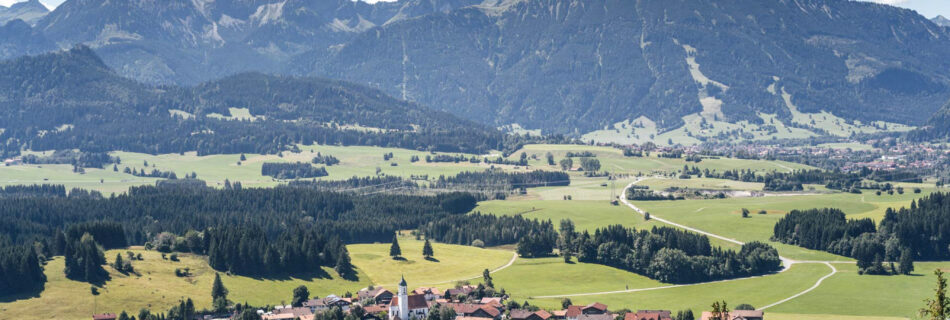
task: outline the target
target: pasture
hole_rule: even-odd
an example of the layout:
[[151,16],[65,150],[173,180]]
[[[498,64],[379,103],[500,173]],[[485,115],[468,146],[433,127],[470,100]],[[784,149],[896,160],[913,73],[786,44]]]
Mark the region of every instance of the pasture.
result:
[[433,260],[426,260],[422,255],[423,242],[409,237],[400,237],[399,242],[402,253],[402,259],[396,260],[389,256],[390,243],[362,244],[347,245],[353,265],[360,269],[368,281],[375,284],[392,288],[404,277],[412,286],[437,285],[444,287],[452,286],[458,281],[476,278],[480,280],[484,269],[494,270],[507,264],[513,257],[513,253],[509,251],[486,248],[436,243],[432,243],[434,254]]

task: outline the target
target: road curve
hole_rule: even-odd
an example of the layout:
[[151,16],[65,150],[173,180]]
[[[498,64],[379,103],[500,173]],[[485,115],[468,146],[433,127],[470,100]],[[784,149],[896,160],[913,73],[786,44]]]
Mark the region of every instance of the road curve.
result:
[[[679,285],[672,285],[656,287],[609,291],[585,293],[581,293],[541,296],[535,296],[531,298],[555,298],[585,296],[621,293],[629,293],[658,290],[683,287],[742,280],[767,276],[766,274],[760,276],[756,276],[723,280]],[[818,279],[813,286],[805,290],[787,298],[760,308],[757,310],[764,310],[792,300],[810,292],[819,287],[824,280],[839,272],[831,263],[853,263],[851,262],[813,261],[798,261],[779,256],[783,262],[783,272],[789,269],[793,263],[819,263],[824,264],[829,267],[832,271],[828,274]],[[658,217],[651,214],[650,219],[673,226],[739,245],[745,244],[738,240],[711,233],[692,227],[687,226]],[[626,198],[626,192],[634,185],[644,180],[644,178],[638,178],[626,186],[620,196],[620,201],[644,217],[646,212],[629,202]]]
[[824,264],[829,267],[832,271],[828,274],[817,280],[815,284],[811,287],[801,292],[790,297],[768,305],[758,308],[758,310],[764,310],[771,307],[781,304],[794,299],[800,296],[808,293],[819,287],[824,280],[832,276],[839,271],[829,262],[824,262]]

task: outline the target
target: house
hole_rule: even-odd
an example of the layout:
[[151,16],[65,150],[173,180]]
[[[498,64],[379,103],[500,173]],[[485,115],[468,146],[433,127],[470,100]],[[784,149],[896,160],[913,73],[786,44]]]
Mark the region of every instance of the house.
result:
[[547,320],[552,319],[553,315],[547,311],[541,310],[534,312],[524,309],[512,309],[509,314],[509,320]]
[[488,304],[493,306],[500,307],[499,308],[503,306],[501,297],[484,297],[478,302],[481,304]]
[[551,311],[551,312],[553,319],[559,320],[563,320],[566,319],[566,315],[567,311],[566,309],[562,310],[555,310]]
[[470,285],[461,286],[456,288],[452,288],[445,291],[444,296],[447,299],[454,299],[460,295],[467,296],[474,292],[478,287]]
[[344,311],[348,311],[349,307],[352,303],[352,299],[348,298],[341,298],[335,295],[330,295],[322,299],[317,298],[309,300],[303,303],[303,306],[309,308],[314,314],[318,311],[325,310],[329,309],[333,307],[339,307]]
[[381,287],[374,287],[376,288],[369,289],[369,288],[358,291],[357,296],[360,302],[372,299],[374,304],[388,305],[392,299],[394,295],[392,292]]
[[397,296],[392,299],[389,305],[389,320],[394,320],[398,319],[403,320],[408,320],[413,317],[418,318],[426,318],[429,311],[429,306],[424,294],[417,294],[409,295],[404,277],[399,284]]
[[499,319],[501,315],[501,311],[497,308],[491,305],[483,304],[457,303],[447,303],[442,306],[453,308],[457,316],[472,317],[496,319]]
[[577,317],[577,320],[613,320],[615,319],[615,315],[608,313],[604,313],[600,314],[582,314]]
[[607,306],[601,303],[596,302],[585,306],[581,306],[573,305],[567,307],[565,314],[565,319],[570,320],[579,320],[580,315],[599,315],[607,313]]
[[624,320],[672,320],[671,311],[665,310],[639,310],[636,312],[629,312],[624,315]]
[[419,287],[412,292],[415,294],[419,294],[424,295],[427,301],[431,301],[442,297],[442,291],[436,288],[432,287]]
[[104,313],[102,314],[93,314],[92,318],[94,319],[92,320],[114,320],[117,318],[116,314],[112,313]]
[[[764,320],[764,312],[759,310],[733,310],[728,312],[727,317],[720,320]],[[717,317],[713,317],[712,312],[704,311],[701,318],[703,320],[718,320]]]

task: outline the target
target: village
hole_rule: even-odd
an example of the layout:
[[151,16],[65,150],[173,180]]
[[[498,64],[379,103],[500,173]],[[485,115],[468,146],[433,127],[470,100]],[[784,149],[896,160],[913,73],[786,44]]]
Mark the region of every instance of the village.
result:
[[[333,319],[335,313],[345,315],[344,319],[374,320],[687,320],[691,319],[712,320],[764,320],[764,312],[760,310],[738,310],[729,310],[726,304],[713,303],[713,311],[702,311],[700,318],[695,318],[692,311],[674,313],[670,310],[610,310],[607,305],[596,302],[585,305],[573,305],[568,298],[562,301],[563,310],[544,310],[527,303],[521,304],[508,298],[504,293],[477,298],[485,289],[483,285],[460,284],[455,287],[443,290],[433,287],[420,287],[410,291],[406,282],[403,278],[395,293],[383,287],[372,286],[359,290],[354,298],[331,295],[321,298],[315,297],[303,302],[298,306],[290,305],[278,305],[268,310],[260,309],[253,310],[261,320],[310,320]],[[230,320],[239,318],[239,312],[222,315],[196,315],[194,320]],[[122,318],[114,313],[93,314],[92,320],[116,320]],[[322,319],[321,314],[330,316]]]

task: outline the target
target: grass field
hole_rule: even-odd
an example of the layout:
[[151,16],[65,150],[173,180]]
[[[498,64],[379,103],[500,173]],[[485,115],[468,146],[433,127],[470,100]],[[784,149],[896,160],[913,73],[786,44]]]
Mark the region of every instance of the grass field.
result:
[[[620,149],[609,147],[566,145],[527,145],[510,156],[518,157],[521,152],[537,156],[538,160],[530,160],[529,165],[540,168],[546,167],[553,168],[553,166],[548,166],[544,156],[548,151],[554,156],[556,161],[562,159],[568,152],[589,151],[596,154],[601,164],[601,169],[606,171],[630,173],[635,174],[639,172],[646,174],[657,171],[668,172],[681,170],[684,165],[695,166],[701,170],[706,169],[719,171],[730,170],[749,169],[761,171],[768,171],[773,170],[781,172],[787,172],[791,170],[813,168],[805,165],[781,161],[751,160],[725,158],[717,159],[705,159],[699,163],[687,162],[683,159],[658,158],[656,153],[652,153],[648,156],[640,157],[624,157]],[[575,167],[579,165],[579,161],[575,161]]]
[[511,251],[484,249],[468,246],[451,245],[436,243],[432,243],[434,254],[434,260],[426,260],[422,255],[423,242],[407,237],[401,237],[399,242],[403,256],[405,260],[394,260],[389,255],[390,243],[380,244],[363,244],[349,245],[348,248],[353,264],[359,268],[369,281],[375,284],[392,287],[400,281],[400,277],[404,277],[412,286],[435,285],[452,286],[458,280],[480,278],[484,269],[492,270],[505,265],[512,259],[513,255]]
[[[637,206],[651,213],[668,220],[745,242],[752,241],[767,241],[772,235],[774,224],[788,212],[795,209],[824,208],[837,208],[843,210],[850,218],[868,217],[880,219],[887,207],[909,206],[910,201],[923,195],[929,193],[929,189],[919,195],[911,193],[877,196],[869,192],[862,194],[839,193],[812,195],[734,198],[711,200],[651,201],[637,201]],[[833,261],[850,259],[822,252],[771,242],[782,255],[793,259],[808,260],[828,260]],[[752,213],[749,218],[741,218],[741,208],[748,208]],[[756,214],[761,210],[766,210],[767,214]]]
[[521,201],[488,201],[482,202],[472,211],[502,215],[519,215],[529,219],[552,220],[556,225],[563,219],[569,219],[573,221],[577,230],[585,230],[592,231],[597,228],[615,224],[619,224],[630,227],[643,228],[649,228],[658,224],[652,221],[647,221],[625,206],[615,206],[606,201],[578,200],[564,201],[560,200],[542,201],[537,200]]
[[[614,309],[628,308],[633,309],[658,309],[677,310],[689,308],[695,311],[701,311],[714,301],[724,299],[732,305],[748,303],[758,307],[781,300],[811,287],[817,279],[831,272],[826,266],[819,264],[799,264],[784,272],[769,276],[662,289],[625,293],[615,293],[568,297],[576,304],[586,304],[594,302],[604,303]],[[542,299],[531,299],[532,304],[552,308],[560,308],[560,298],[546,298]],[[517,291],[513,291],[516,299],[531,298],[526,296],[519,296]],[[624,290],[616,285],[610,290]],[[578,289],[576,293],[586,292]]]
[[665,286],[663,283],[634,273],[606,266],[576,262],[568,264],[560,257],[553,258],[520,259],[512,266],[493,275],[493,281],[497,287],[504,288],[509,292],[521,298],[540,295],[551,295],[581,292],[591,292]]
[[[93,312],[117,312],[127,310],[134,314],[141,308],[164,312],[182,297],[191,297],[198,308],[210,307],[211,301],[210,292],[215,272],[209,267],[205,258],[186,254],[179,254],[180,262],[162,260],[160,253],[153,251],[131,250],[142,255],[145,260],[132,262],[138,274],[126,275],[116,272],[110,267],[106,267],[112,278],[100,288],[98,296],[92,295],[89,283],[66,279],[63,272],[64,260],[61,256],[49,262],[44,271],[48,280],[43,291],[33,296],[21,297],[12,302],[10,296],[0,299],[0,315],[10,315],[14,314],[29,315],[28,319],[88,319]],[[340,279],[301,278],[260,279],[222,274],[222,281],[230,291],[229,299],[238,302],[246,302],[256,305],[271,305],[291,300],[293,288],[305,284],[313,295],[324,296],[330,294],[341,294],[348,291],[353,292],[370,284],[367,277],[361,273],[359,282]],[[188,267],[191,271],[192,277],[180,278],[175,276],[174,269]],[[123,253],[127,250],[110,250],[105,254],[110,263],[117,253]],[[334,276],[333,269],[325,269],[326,273]]]
[[[642,158],[624,157],[620,150],[614,148],[577,145],[528,145],[510,157],[519,157],[521,150],[538,158],[529,161],[530,167],[463,163],[427,163],[423,160],[413,163],[408,160],[414,155],[423,159],[430,153],[404,149],[357,146],[338,146],[300,145],[301,153],[283,152],[283,156],[246,154],[247,160],[239,162],[241,154],[231,154],[199,156],[195,153],[153,155],[127,152],[112,152],[123,161],[118,166],[118,172],[113,172],[111,166],[101,169],[88,168],[84,174],[74,173],[71,165],[23,165],[0,167],[0,185],[33,184],[51,183],[65,185],[68,189],[76,187],[101,191],[105,194],[125,192],[130,186],[152,184],[158,179],[137,177],[122,173],[124,168],[170,171],[181,177],[194,172],[211,186],[222,187],[226,178],[233,182],[240,181],[245,187],[271,187],[284,182],[260,174],[262,162],[309,162],[318,153],[333,155],[342,163],[326,168],[330,176],[319,178],[336,180],[377,175],[377,168],[381,174],[408,177],[414,175],[428,175],[430,179],[436,179],[440,175],[453,175],[465,171],[480,171],[492,167],[499,167],[509,171],[528,170],[559,170],[554,166],[548,166],[544,159],[545,153],[550,152],[559,160],[569,151],[590,151],[596,153],[602,164],[603,170],[628,173],[674,172],[681,169],[688,162],[682,159],[657,158],[655,154]],[[786,171],[809,167],[787,162],[730,159],[707,159],[698,164],[688,163],[700,169],[721,170],[745,169]],[[606,178],[585,178],[579,173],[572,173],[579,199],[585,199],[584,192],[600,188],[601,183],[606,182]],[[548,188],[549,193],[537,193],[544,199],[561,198],[568,189]],[[383,161],[383,153],[393,153],[394,158],[389,161]],[[496,158],[498,154],[478,156]],[[600,198],[602,193],[591,193]],[[624,186],[617,182],[618,190]],[[608,192],[601,197],[609,198]]]
[[822,285],[814,291],[774,308],[772,312],[831,314],[874,316],[913,317],[918,309],[924,306],[924,299],[932,297],[936,281],[933,271],[938,268],[950,270],[950,262],[916,262],[914,274],[906,276],[882,276],[858,275],[856,265],[836,264],[839,273],[826,280]]

